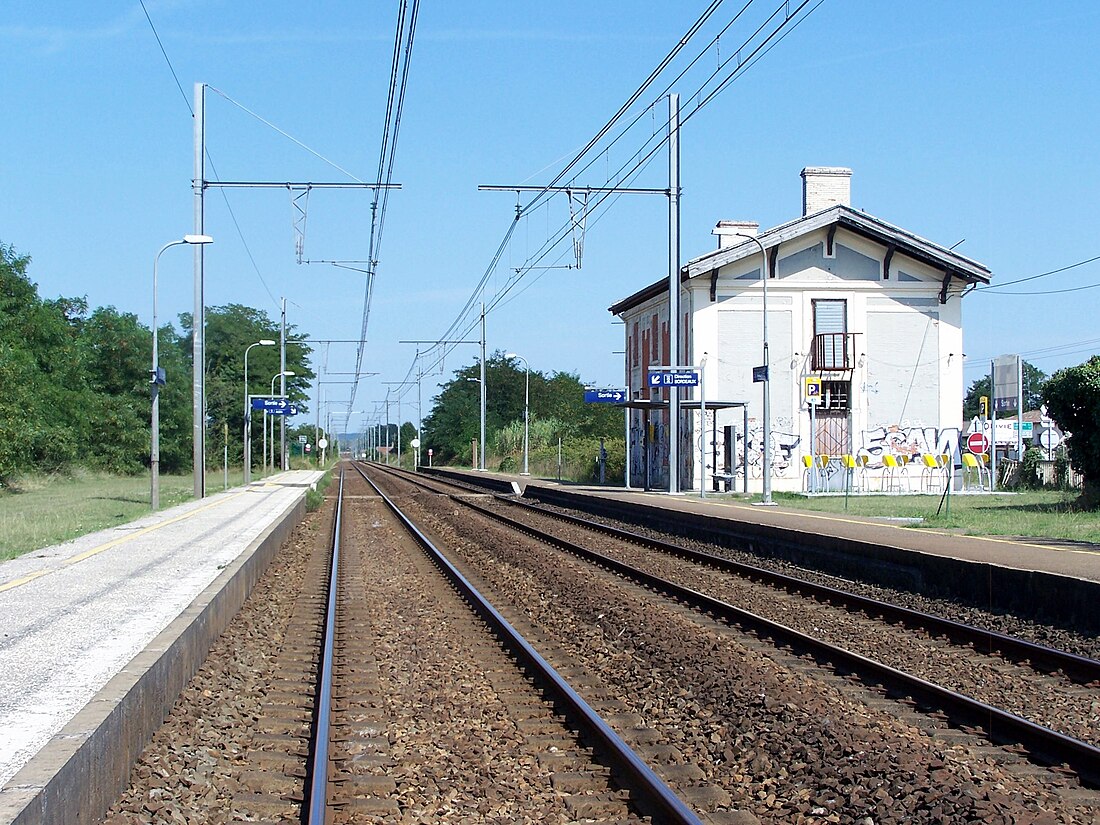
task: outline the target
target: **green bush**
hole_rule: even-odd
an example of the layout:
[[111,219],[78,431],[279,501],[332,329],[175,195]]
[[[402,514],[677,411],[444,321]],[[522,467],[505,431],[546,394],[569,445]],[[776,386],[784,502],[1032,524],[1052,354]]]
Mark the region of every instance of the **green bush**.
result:
[[1019,487],[1026,489],[1042,489],[1041,466],[1044,452],[1038,447],[1030,446],[1025,451],[1019,474]]

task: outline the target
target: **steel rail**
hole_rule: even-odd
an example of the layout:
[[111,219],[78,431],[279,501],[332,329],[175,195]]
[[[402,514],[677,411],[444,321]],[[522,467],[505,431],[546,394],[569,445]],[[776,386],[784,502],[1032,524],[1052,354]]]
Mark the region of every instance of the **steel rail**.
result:
[[[494,494],[500,501],[640,545],[768,584],[791,592],[881,617],[934,634],[941,634],[959,643],[972,644],[978,652],[1000,654],[1003,658],[1028,662],[1033,669],[1054,672],[1061,671],[1067,678],[1083,684],[1100,683],[1100,661],[994,631],[806,580],[776,571],[726,558],[567,513],[559,512],[506,495]],[[410,482],[424,484],[411,478]]]
[[332,698],[332,679],[337,592],[344,479],[344,473],[341,469],[338,495],[334,519],[332,553],[318,691],[318,697],[309,770],[310,781],[306,802],[308,806],[307,825],[325,825],[327,810],[327,789]]
[[778,643],[807,651],[820,661],[830,663],[835,670],[863,674],[893,693],[903,694],[927,706],[947,712],[959,723],[982,728],[990,741],[1004,745],[1023,745],[1036,760],[1050,765],[1069,764],[1083,784],[1100,789],[1100,748],[1037,724],[1021,717],[806,634],[686,587],[681,586],[528,525],[466,499],[451,495],[452,500],[535,538],[585,559],[656,591],[672,596],[693,607],[771,638]]
[[504,617],[479,592],[392,500],[383,493],[357,464],[352,465],[382,499],[419,544],[468,600],[473,608],[495,631],[507,647],[525,661],[528,669],[534,671],[566,705],[588,732],[598,740],[617,768],[628,777],[648,805],[665,822],[681,825],[702,825],[701,820],[611,728]]
[[717,568],[823,601],[881,616],[908,626],[921,628],[933,634],[942,634],[956,641],[971,644],[980,652],[999,652],[1003,657],[1029,662],[1033,668],[1052,671],[1061,670],[1067,677],[1082,683],[1100,682],[1100,661],[997,632],[876,599],[753,565],[737,561],[566,513],[561,513],[507,496],[497,495],[498,500],[636,544]]

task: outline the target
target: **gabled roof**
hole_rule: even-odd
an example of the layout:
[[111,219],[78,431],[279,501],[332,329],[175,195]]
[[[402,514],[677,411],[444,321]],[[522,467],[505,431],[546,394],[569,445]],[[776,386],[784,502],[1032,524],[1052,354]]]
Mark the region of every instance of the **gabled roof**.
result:
[[[807,234],[834,226],[838,226],[946,273],[968,284],[989,284],[992,272],[984,265],[875,217],[843,205],[836,206],[796,219],[763,232],[757,236],[766,249],[794,240]],[[711,252],[691,260],[681,269],[681,281],[707,274],[738,260],[760,254],[756,243],[747,240],[740,244]],[[667,291],[667,277],[646,287],[609,307],[611,313],[618,314]]]

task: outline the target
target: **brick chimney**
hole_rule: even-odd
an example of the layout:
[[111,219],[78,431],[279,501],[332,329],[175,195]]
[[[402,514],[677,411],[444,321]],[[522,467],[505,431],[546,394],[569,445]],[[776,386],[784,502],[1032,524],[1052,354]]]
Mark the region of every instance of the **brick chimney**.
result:
[[803,216],[818,212],[838,204],[846,206],[851,206],[851,169],[840,167],[806,167],[801,172],[803,183]]
[[744,238],[737,237],[738,233],[756,237],[759,230],[759,223],[754,221],[719,221],[711,233],[718,237],[718,249],[728,248],[744,242]]

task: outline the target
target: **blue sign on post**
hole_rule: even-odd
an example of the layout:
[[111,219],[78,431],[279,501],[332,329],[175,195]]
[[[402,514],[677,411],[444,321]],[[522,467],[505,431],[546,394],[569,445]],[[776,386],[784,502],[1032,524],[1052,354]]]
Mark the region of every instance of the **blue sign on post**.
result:
[[652,371],[648,372],[648,387],[672,387],[699,386],[699,372],[693,369],[677,370]]
[[269,414],[282,415],[298,415],[298,407],[284,398],[253,397],[251,403],[252,409],[265,411]]
[[618,389],[586,389],[584,399],[586,403],[619,403],[628,400],[628,394],[626,390]]
[[768,366],[757,366],[752,368],[752,378],[754,383],[764,382],[769,380],[769,370]]

